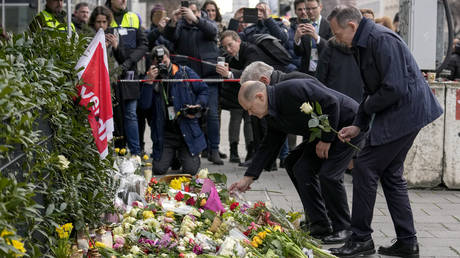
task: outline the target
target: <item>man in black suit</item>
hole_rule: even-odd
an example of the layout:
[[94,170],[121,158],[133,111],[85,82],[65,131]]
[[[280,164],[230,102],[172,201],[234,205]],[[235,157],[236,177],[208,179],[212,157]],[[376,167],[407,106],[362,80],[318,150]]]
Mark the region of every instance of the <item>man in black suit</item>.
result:
[[[264,167],[274,161],[288,134],[300,135],[309,140],[310,133],[308,122],[311,117],[300,110],[300,106],[305,102],[313,103],[318,102],[321,106],[324,114],[328,114],[330,123],[333,128],[338,128],[354,120],[359,104],[351,98],[326,87],[314,78],[299,79],[288,80],[275,85],[266,85],[259,81],[248,81],[243,83],[239,92],[238,98],[240,105],[252,115],[266,119],[268,127],[267,134],[255,154],[252,162],[241,180],[231,185],[230,191],[247,191],[250,186],[260,175]],[[307,216],[309,220],[311,234],[330,243],[344,242],[350,235],[350,215],[343,180],[344,171],[355,152],[353,148],[341,142],[334,133],[327,133],[323,132],[320,138],[310,142],[306,141],[299,145],[288,157],[294,180]],[[352,143],[359,144],[363,138],[360,134]]]
[[[222,47],[230,57],[228,61],[229,65],[217,65],[216,70],[223,78],[240,78],[243,69],[244,69],[250,64],[256,61],[261,61],[272,66],[278,70],[285,70],[286,66],[269,57],[263,50],[256,45],[248,42],[242,41],[240,37],[236,32],[229,30],[222,33],[220,42]],[[249,146],[247,146],[248,150],[256,149],[261,141],[265,133],[265,126],[263,121],[255,117],[251,117],[252,128],[253,132],[253,143]],[[228,96],[236,101],[239,88],[240,85],[224,84],[222,88],[222,96]],[[277,170],[276,163],[275,161],[274,163],[267,167],[267,170]],[[246,159],[245,163],[241,163],[242,166],[249,166],[251,159]]]
[[322,50],[327,43],[328,39],[332,36],[332,34],[328,21],[321,17],[320,13],[322,9],[322,4],[320,0],[306,0],[305,4],[308,17],[308,21],[299,21],[301,22],[297,27],[294,37],[294,54],[301,57],[301,65],[299,71],[313,75],[315,75],[317,63]]

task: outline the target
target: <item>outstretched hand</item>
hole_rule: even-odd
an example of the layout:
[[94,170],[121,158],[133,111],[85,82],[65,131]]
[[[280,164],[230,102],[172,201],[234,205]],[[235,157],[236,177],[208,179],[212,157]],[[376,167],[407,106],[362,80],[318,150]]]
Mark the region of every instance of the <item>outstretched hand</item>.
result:
[[234,183],[230,186],[229,191],[230,193],[237,192],[244,192],[250,189],[250,185],[253,183],[254,179],[253,177],[244,176],[240,181]]
[[339,139],[343,142],[348,142],[353,138],[359,135],[360,131],[361,131],[359,127],[355,126],[347,126],[349,127],[345,127],[340,130],[337,135]]

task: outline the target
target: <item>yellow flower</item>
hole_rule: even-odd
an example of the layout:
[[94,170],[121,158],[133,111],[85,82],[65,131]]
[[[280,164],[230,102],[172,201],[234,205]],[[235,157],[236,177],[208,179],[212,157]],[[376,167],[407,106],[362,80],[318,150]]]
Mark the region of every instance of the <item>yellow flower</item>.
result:
[[120,148],[115,148],[115,152],[118,153],[120,152]]
[[122,148],[119,153],[122,155],[125,155],[127,151],[125,148]]
[[155,217],[154,216],[153,212],[151,211],[145,211],[142,213],[143,215],[144,220],[151,218]]
[[153,189],[153,188],[149,186],[147,189],[147,191],[150,195],[152,193]]
[[181,190],[181,182],[177,179],[173,179],[172,181],[171,179],[170,186],[170,187],[176,190]]
[[266,237],[267,233],[268,232],[263,231],[261,233],[260,231],[257,235],[262,239],[264,239]]
[[256,248],[258,247],[258,243],[254,241],[251,241],[251,245]]
[[[24,243],[18,240],[5,239],[7,244],[12,246],[16,249],[22,253],[26,253],[26,249],[24,247]],[[0,237],[10,236],[14,236],[16,234],[13,232],[11,232],[5,229],[4,228],[0,234]],[[24,255],[20,254],[17,254],[16,257],[21,257]]]
[[254,236],[253,241],[259,244],[259,245],[262,244],[262,239],[258,236]]
[[197,177],[198,178],[207,178],[208,176],[208,170],[206,167],[205,169],[201,169],[198,174]]
[[73,227],[72,223],[67,223],[62,226],[63,230],[70,233],[72,231]]
[[282,226],[277,225],[273,228],[275,232],[276,231],[282,232],[281,227]]
[[169,211],[167,212],[166,212],[165,216],[170,218],[174,218],[174,212],[173,211]]
[[97,241],[96,240],[95,245],[97,248],[106,248],[106,245],[104,243]]
[[301,105],[300,110],[306,114],[311,114],[313,112],[313,108],[309,102],[305,102]]
[[202,199],[200,203],[200,205],[201,207],[205,205],[207,201],[205,200],[207,199]]
[[265,231],[268,233],[271,233],[271,230],[267,228]]
[[22,253],[26,253],[26,249],[24,247],[24,243],[20,242],[22,241],[15,240],[11,240],[13,247],[20,251]]
[[148,160],[149,158],[149,156],[148,155],[144,155],[143,158],[143,160]]

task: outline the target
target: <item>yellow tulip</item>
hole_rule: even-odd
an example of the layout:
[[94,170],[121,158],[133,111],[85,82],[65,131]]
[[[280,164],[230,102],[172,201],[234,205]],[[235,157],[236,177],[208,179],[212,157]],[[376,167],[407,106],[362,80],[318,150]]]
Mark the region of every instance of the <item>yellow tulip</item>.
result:
[[267,232],[263,231],[261,233],[260,231],[257,235],[262,239],[264,239],[266,236]]
[[127,151],[125,148],[122,148],[119,153],[122,155],[125,155]]
[[104,243],[97,241],[96,240],[95,245],[97,248],[106,248],[106,245]]
[[262,240],[259,236],[255,236],[253,239],[253,241],[254,241],[260,245],[261,243],[262,245]]
[[148,160],[149,158],[149,156],[148,155],[144,155],[143,158],[144,160]]
[[118,153],[120,152],[120,148],[115,148],[115,152]]
[[170,218],[174,218],[174,212],[172,211],[168,211],[165,215],[165,216]]
[[201,207],[205,205],[207,201],[205,200],[207,199],[202,199],[200,203],[200,205]]
[[258,243],[254,241],[251,241],[251,245],[256,248],[258,247]]

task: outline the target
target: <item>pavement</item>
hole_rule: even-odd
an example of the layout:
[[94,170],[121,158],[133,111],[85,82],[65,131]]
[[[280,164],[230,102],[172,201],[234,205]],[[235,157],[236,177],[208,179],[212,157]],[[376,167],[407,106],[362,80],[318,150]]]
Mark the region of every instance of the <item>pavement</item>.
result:
[[[460,257],[460,191],[454,191],[440,187],[435,189],[409,189],[409,196],[414,217],[420,249],[420,257]],[[302,206],[296,191],[285,170],[278,167],[278,171],[265,172],[251,186],[253,190],[245,193],[244,198],[249,201],[267,201],[267,196],[264,190],[269,190],[269,196],[274,206],[290,211],[303,211]],[[376,248],[380,246],[387,246],[392,244],[392,240],[396,238],[395,232],[382,189],[379,185],[374,212],[372,226],[374,231],[372,235]],[[217,172],[226,174],[229,185],[243,177],[245,170],[237,164],[228,162],[228,159],[224,160],[224,165],[220,166],[214,164],[203,158],[201,162],[201,168],[208,168],[210,172]],[[229,156],[228,128],[229,113],[223,109],[221,117],[221,139],[220,150]],[[350,209],[352,205],[352,175],[345,175],[345,183]],[[244,146],[243,130],[241,127],[239,150],[240,158],[244,159],[246,152]],[[151,144],[148,127],[145,133],[146,145],[146,151],[150,154]],[[324,248],[337,247],[341,245],[325,245]],[[386,257],[376,254],[368,257]]]

